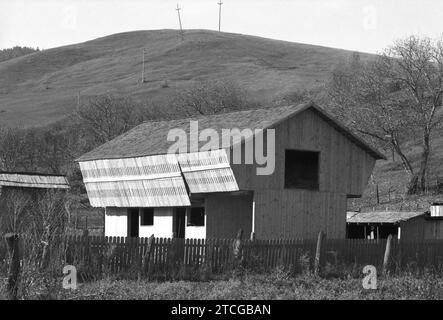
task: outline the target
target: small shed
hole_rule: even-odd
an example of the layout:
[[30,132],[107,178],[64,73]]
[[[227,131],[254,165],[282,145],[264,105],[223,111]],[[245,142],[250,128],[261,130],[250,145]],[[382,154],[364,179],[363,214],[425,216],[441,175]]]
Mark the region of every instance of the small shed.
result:
[[0,207],[2,210],[6,210],[7,202],[9,198],[13,197],[15,202],[23,200],[26,195],[29,198],[34,201],[46,190],[52,189],[59,190],[65,190],[69,189],[69,185],[65,176],[61,175],[36,173],[24,172],[8,172],[0,171]]
[[431,204],[430,210],[420,217],[403,222],[400,225],[402,229],[403,238],[409,241],[437,240],[443,239],[443,203],[439,202]]
[[20,221],[28,221],[32,219],[30,214],[34,209],[40,199],[45,196],[48,190],[64,191],[69,189],[68,181],[65,176],[60,175],[24,172],[0,172],[0,232],[10,232],[12,227],[9,217],[14,216],[17,220],[20,215]]
[[347,238],[354,239],[384,239],[391,235],[399,239],[405,237],[402,227],[408,226],[408,227],[413,225],[413,221],[417,221],[417,218],[425,216],[426,212],[413,212],[391,211],[374,211],[370,212],[347,212]]

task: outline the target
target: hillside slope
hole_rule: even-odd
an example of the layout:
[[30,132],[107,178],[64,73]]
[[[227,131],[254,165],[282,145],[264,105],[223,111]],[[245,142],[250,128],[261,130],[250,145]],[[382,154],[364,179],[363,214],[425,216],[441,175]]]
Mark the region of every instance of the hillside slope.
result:
[[[81,101],[89,96],[108,92],[131,95],[137,99],[160,98],[170,95],[172,90],[178,90],[199,80],[224,78],[233,79],[256,94],[261,100],[269,100],[275,97],[297,89],[308,89],[321,85],[325,81],[336,64],[352,53],[344,50],[280,41],[244,35],[201,30],[189,30],[185,32],[185,42],[181,41],[176,30],[157,30],[155,31],[137,31],[117,34],[82,43],[45,50],[0,63],[0,125],[14,125],[31,126],[47,124],[62,118],[76,106],[79,93]],[[142,47],[147,48],[146,57],[146,83],[141,84],[142,54]],[[166,79],[168,82],[169,88],[161,88]]]

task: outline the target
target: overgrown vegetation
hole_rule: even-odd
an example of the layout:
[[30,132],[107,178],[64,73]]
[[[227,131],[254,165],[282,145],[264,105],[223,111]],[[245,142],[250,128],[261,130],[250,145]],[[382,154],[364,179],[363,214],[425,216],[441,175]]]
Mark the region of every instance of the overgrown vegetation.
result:
[[[377,290],[364,289],[362,285],[363,274],[341,278],[321,278],[308,273],[294,275],[280,267],[268,274],[259,274],[249,273],[240,278],[235,276],[224,279],[204,281],[157,281],[135,280],[121,280],[110,278],[88,283],[81,283],[76,290],[67,290],[61,289],[61,279],[59,279],[58,289],[52,288],[53,292],[51,298],[66,299],[107,300],[120,299],[142,300],[140,299],[177,300],[196,299],[205,300],[220,299],[224,300],[269,299],[292,299],[296,300],[313,299],[364,299],[368,300],[379,299],[422,299],[426,300],[437,299],[443,299],[443,278],[430,274],[421,274],[405,273],[391,277],[379,278],[377,282],[378,286]],[[43,297],[39,289],[40,294],[26,297],[30,299],[38,299]],[[4,297],[0,290],[0,299]]]
[[[19,297],[23,299],[39,296],[46,298],[55,293],[60,289],[59,277],[64,265],[64,250],[63,243],[59,241],[60,237],[65,234],[67,223],[67,214],[65,208],[65,194],[54,191],[43,191],[11,189],[2,190],[1,206],[3,209],[0,218],[0,234],[13,233],[20,235],[19,249],[21,260],[21,271],[16,289]],[[4,238],[0,243],[0,276],[6,278],[7,266],[10,262],[6,250]]]
[[77,292],[63,292],[64,298],[71,299],[169,299],[173,300],[186,299],[199,299],[204,300],[219,299],[238,300],[257,299],[261,300],[276,299],[313,300],[336,299],[384,299],[388,300],[395,299],[422,299],[426,300],[437,299],[443,299],[443,279],[429,275],[419,276],[405,274],[404,276],[391,277],[379,280],[377,290],[369,290],[362,288],[362,278],[330,279],[319,278],[308,274],[295,276],[283,276],[279,269],[268,275],[248,275],[241,279],[232,278],[228,280],[223,280],[203,282],[189,282],[185,281],[169,282],[121,281],[113,281],[105,280],[81,286]]
[[234,81],[225,80],[223,81],[200,82],[178,94],[173,98],[172,103],[175,110],[180,110],[187,116],[213,114],[227,112],[231,112],[240,110],[257,108],[261,105],[258,102],[253,100],[251,95],[244,89],[235,83]]

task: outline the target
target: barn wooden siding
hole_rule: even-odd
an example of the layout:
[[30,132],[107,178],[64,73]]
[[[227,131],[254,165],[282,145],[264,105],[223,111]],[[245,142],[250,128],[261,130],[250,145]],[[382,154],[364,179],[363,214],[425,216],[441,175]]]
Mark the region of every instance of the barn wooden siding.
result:
[[443,239],[443,219],[428,218],[422,217],[418,217],[413,219],[406,221],[400,223],[401,233],[401,239],[407,241],[412,241],[435,240],[439,240]]
[[231,238],[236,235],[239,229],[242,228],[246,236],[249,236],[252,230],[252,212],[253,198],[252,194],[227,194],[220,193],[216,194],[208,194],[205,198],[205,208],[207,216],[206,227],[206,238]]
[[254,193],[255,209],[255,230],[257,238],[261,239],[284,238],[301,238],[305,239],[316,238],[319,231],[324,231],[329,238],[344,238],[346,231],[346,205],[347,207],[346,195],[342,194],[309,191],[307,190],[281,190],[259,190]]
[[[296,116],[280,123],[275,128],[275,172],[271,175],[257,176],[256,171],[257,165],[241,165],[231,164],[240,190],[254,190],[255,212],[255,229],[257,238],[264,239],[269,239],[274,237],[291,238],[297,237],[306,238],[316,237],[320,230],[325,231],[328,237],[337,238],[344,238],[346,234],[346,219],[347,197],[361,196],[369,179],[376,161],[372,155],[350,140],[327,121],[315,109],[307,109]],[[284,189],[285,163],[285,152],[288,149],[320,152],[319,159],[319,190]]]

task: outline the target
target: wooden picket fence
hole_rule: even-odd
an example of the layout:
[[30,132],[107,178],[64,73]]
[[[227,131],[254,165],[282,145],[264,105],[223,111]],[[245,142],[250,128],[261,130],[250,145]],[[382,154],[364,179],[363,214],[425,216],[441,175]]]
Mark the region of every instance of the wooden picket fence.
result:
[[[149,238],[103,237],[90,237],[73,236],[64,238],[66,249],[66,263],[81,264],[88,266],[94,266],[94,272],[104,272],[112,274],[131,272],[135,274],[158,273],[164,274],[177,273],[180,269],[205,270],[213,274],[219,274],[231,270],[240,264],[244,267],[261,271],[268,271],[280,266],[291,268],[313,268],[316,251],[317,240],[313,239],[306,240],[296,239],[262,240],[242,240],[241,261],[234,257],[234,247],[235,239],[186,239],[152,238],[150,243]],[[325,239],[321,249],[321,265],[348,266],[374,265],[381,268],[383,263],[387,240],[333,239]],[[390,267],[400,269],[410,266],[433,269],[443,271],[443,241],[431,241],[410,243],[393,240],[391,246]]]
[[[317,239],[242,240],[240,260],[234,253],[236,239],[189,239],[112,237],[94,236],[62,236],[55,241],[62,249],[63,263],[75,265],[79,271],[87,277],[98,278],[108,275],[134,276],[141,277],[150,276],[168,278],[186,278],[187,273],[196,273],[223,274],[241,266],[244,268],[260,272],[266,272],[278,267],[290,268],[295,271],[314,270],[317,244]],[[332,266],[343,269],[355,266],[360,270],[360,266],[373,265],[382,270],[387,240],[341,239],[324,239],[321,249],[320,267]],[[399,241],[394,239],[391,244],[389,267],[394,271],[402,271],[408,268],[423,270],[428,269],[443,273],[443,240],[412,242]],[[6,262],[6,253],[0,244],[0,260]],[[26,240],[21,237],[22,246],[26,246]],[[0,263],[4,268],[6,263]]]

